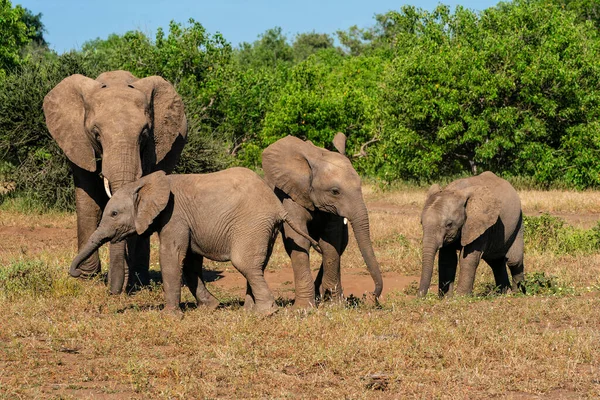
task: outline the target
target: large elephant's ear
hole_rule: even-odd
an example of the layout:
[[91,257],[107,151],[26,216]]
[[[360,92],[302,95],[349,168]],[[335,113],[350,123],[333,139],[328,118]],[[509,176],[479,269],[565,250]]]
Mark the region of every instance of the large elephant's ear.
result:
[[335,148],[340,154],[345,155],[346,155],[346,144],[347,138],[345,134],[341,132],[339,132],[334,136],[333,143],[333,144]]
[[86,132],[84,123],[85,113],[85,99],[88,94],[101,87],[101,83],[82,75],[76,74],[65,78],[46,95],[43,104],[43,108],[48,129],[51,135],[72,163],[83,169],[92,172],[96,171],[96,159],[91,139]]
[[134,192],[135,214],[135,222],[136,232],[141,235],[145,232],[159,214],[164,210],[168,203],[170,196],[170,183],[164,171],[157,171],[142,178],[138,181],[139,185]]
[[477,239],[480,236],[488,229],[497,222],[500,212],[500,203],[496,197],[485,187],[478,187],[467,193],[466,208],[466,220],[461,231],[461,244],[463,247]]
[[152,104],[153,120],[153,127],[156,156],[156,164],[160,163],[172,149],[177,154],[181,153],[187,134],[187,123],[182,99],[177,93],[172,85],[160,76],[151,76],[146,78],[140,79],[131,84],[135,88],[144,92]]
[[278,188],[287,194],[297,203],[309,210],[314,210],[314,205],[310,198],[310,194],[312,178],[312,171],[308,161],[304,155],[305,148],[310,145],[295,137],[291,136],[287,136],[268,146],[262,153],[262,164],[265,175],[265,179],[272,185]]

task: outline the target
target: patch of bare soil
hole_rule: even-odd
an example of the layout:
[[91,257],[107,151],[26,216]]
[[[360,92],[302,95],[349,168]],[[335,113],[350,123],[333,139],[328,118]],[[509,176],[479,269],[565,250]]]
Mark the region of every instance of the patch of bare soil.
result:
[[[230,266],[229,267],[219,268],[209,271],[205,271],[205,279],[213,285],[221,290],[237,295],[243,298],[246,290],[246,280],[234,267]],[[374,289],[373,281],[365,268],[342,268],[342,282],[343,292],[346,297],[352,295],[359,298],[364,294]],[[288,267],[276,270],[271,270],[267,267],[265,274],[265,278],[275,297],[277,298],[290,299],[294,299],[294,288],[293,271],[290,265]],[[402,291],[419,282],[419,276],[405,276],[395,272],[387,272],[383,273],[384,287],[382,294],[383,298],[387,295],[398,291]],[[316,277],[317,271],[313,271],[313,277]]]
[[45,251],[53,251],[69,249],[75,249],[77,240],[76,229],[72,228],[40,227],[8,226],[2,225],[0,228],[0,262],[7,262],[6,258],[22,255],[30,257]]

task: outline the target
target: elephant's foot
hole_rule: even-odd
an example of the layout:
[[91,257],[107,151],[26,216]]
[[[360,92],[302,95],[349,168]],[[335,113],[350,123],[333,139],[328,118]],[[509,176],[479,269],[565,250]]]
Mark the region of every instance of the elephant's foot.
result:
[[200,300],[198,302],[198,306],[205,309],[210,310],[214,310],[219,307],[220,303],[216,298],[212,297],[211,298]]
[[249,294],[246,294],[244,302],[244,306],[243,306],[246,311],[250,311],[254,308],[255,304],[254,298]]
[[321,302],[340,303],[344,301],[343,291],[342,291],[341,287],[337,286],[332,288],[325,288],[321,290],[320,296]]
[[255,302],[254,298],[247,293],[244,304],[244,310],[248,312],[252,312],[264,315],[271,315],[278,311],[279,309],[274,301],[270,301],[261,303],[259,302]]
[[174,307],[172,306],[165,306],[165,307],[162,311],[162,315],[166,316],[167,317],[173,318],[181,320],[184,316],[183,312],[179,306]]
[[297,310],[306,310],[311,309],[316,307],[316,303],[314,299],[310,300],[308,299],[296,298],[293,305],[292,309],[296,311]]
[[512,277],[512,284],[511,291],[514,293],[519,293],[526,294],[526,289],[524,279],[524,274],[522,273]]
[[277,312],[280,310],[274,302],[273,301],[272,303],[260,304],[259,303],[255,304],[253,308],[252,307],[252,312],[267,316],[272,315]]
[[85,279],[90,279],[100,274],[101,272],[101,268],[100,263],[95,263],[87,264],[87,265],[84,263],[77,268],[77,271],[81,271],[81,273],[78,277],[78,278]]

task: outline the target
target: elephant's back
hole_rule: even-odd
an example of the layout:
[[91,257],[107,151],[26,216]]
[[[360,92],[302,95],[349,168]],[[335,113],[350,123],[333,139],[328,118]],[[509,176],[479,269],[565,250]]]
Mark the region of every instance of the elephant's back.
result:
[[276,199],[275,195],[263,179],[262,179],[254,172],[246,168],[239,167],[235,167],[213,173],[201,174],[170,175],[172,190],[175,194],[178,192],[188,196],[193,196],[204,202],[208,202],[212,204],[213,199],[218,199],[220,203],[225,203],[229,206],[236,204],[242,205],[248,203],[249,199],[256,197],[260,197],[267,201],[270,198]]
[[231,258],[231,252],[235,251],[236,243],[241,243],[241,238],[248,237],[256,238],[260,243],[260,237],[264,233],[265,245],[279,219],[281,204],[275,195],[258,175],[252,171],[244,168],[232,168],[227,170],[206,174],[169,175],[176,211],[187,219],[187,224],[191,228],[194,250],[208,258],[218,261],[225,261]]

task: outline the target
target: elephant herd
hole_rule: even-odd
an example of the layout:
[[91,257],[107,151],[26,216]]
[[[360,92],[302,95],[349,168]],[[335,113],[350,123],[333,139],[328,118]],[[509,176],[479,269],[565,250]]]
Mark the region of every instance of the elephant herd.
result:
[[[68,76],[46,95],[43,106],[49,131],[69,159],[74,178],[76,198],[78,252],[68,272],[74,277],[89,277],[100,273],[99,246],[110,241],[109,291],[117,295],[128,285],[149,283],[149,235],[157,231],[160,243],[159,255],[165,298],[165,309],[179,312],[182,276],[199,305],[215,309],[220,303],[205,287],[202,269],[203,260],[228,261],[248,280],[244,308],[267,314],[276,311],[275,301],[263,275],[280,229],[285,249],[291,260],[294,275],[296,308],[315,307],[318,300],[343,299],[340,272],[340,258],[348,245],[348,222],[376,288],[370,295],[375,302],[383,290],[383,277],[371,243],[368,213],[362,194],[360,178],[345,155],[345,136],[339,133],[332,142],[337,151],[329,151],[292,136],[282,138],[265,149],[262,155],[264,180],[251,170],[239,167],[208,174],[167,175],[174,169],[186,141],[187,127],[183,102],[170,83],[157,76],[139,79],[124,70],[102,73],[95,80],[79,75]],[[506,265],[512,274],[512,290],[523,290],[523,233],[520,201],[516,192],[509,183],[489,172],[455,181],[443,189],[434,184],[429,190],[421,218],[423,229],[423,260],[419,296],[426,295],[431,282],[435,254],[439,251],[439,291],[441,295],[453,293],[457,265],[460,261],[460,274],[456,290],[460,295],[472,292],[476,267],[483,258],[492,268],[498,289],[505,292],[510,286]],[[322,261],[316,280],[312,278],[309,256],[311,246],[321,254]]]

